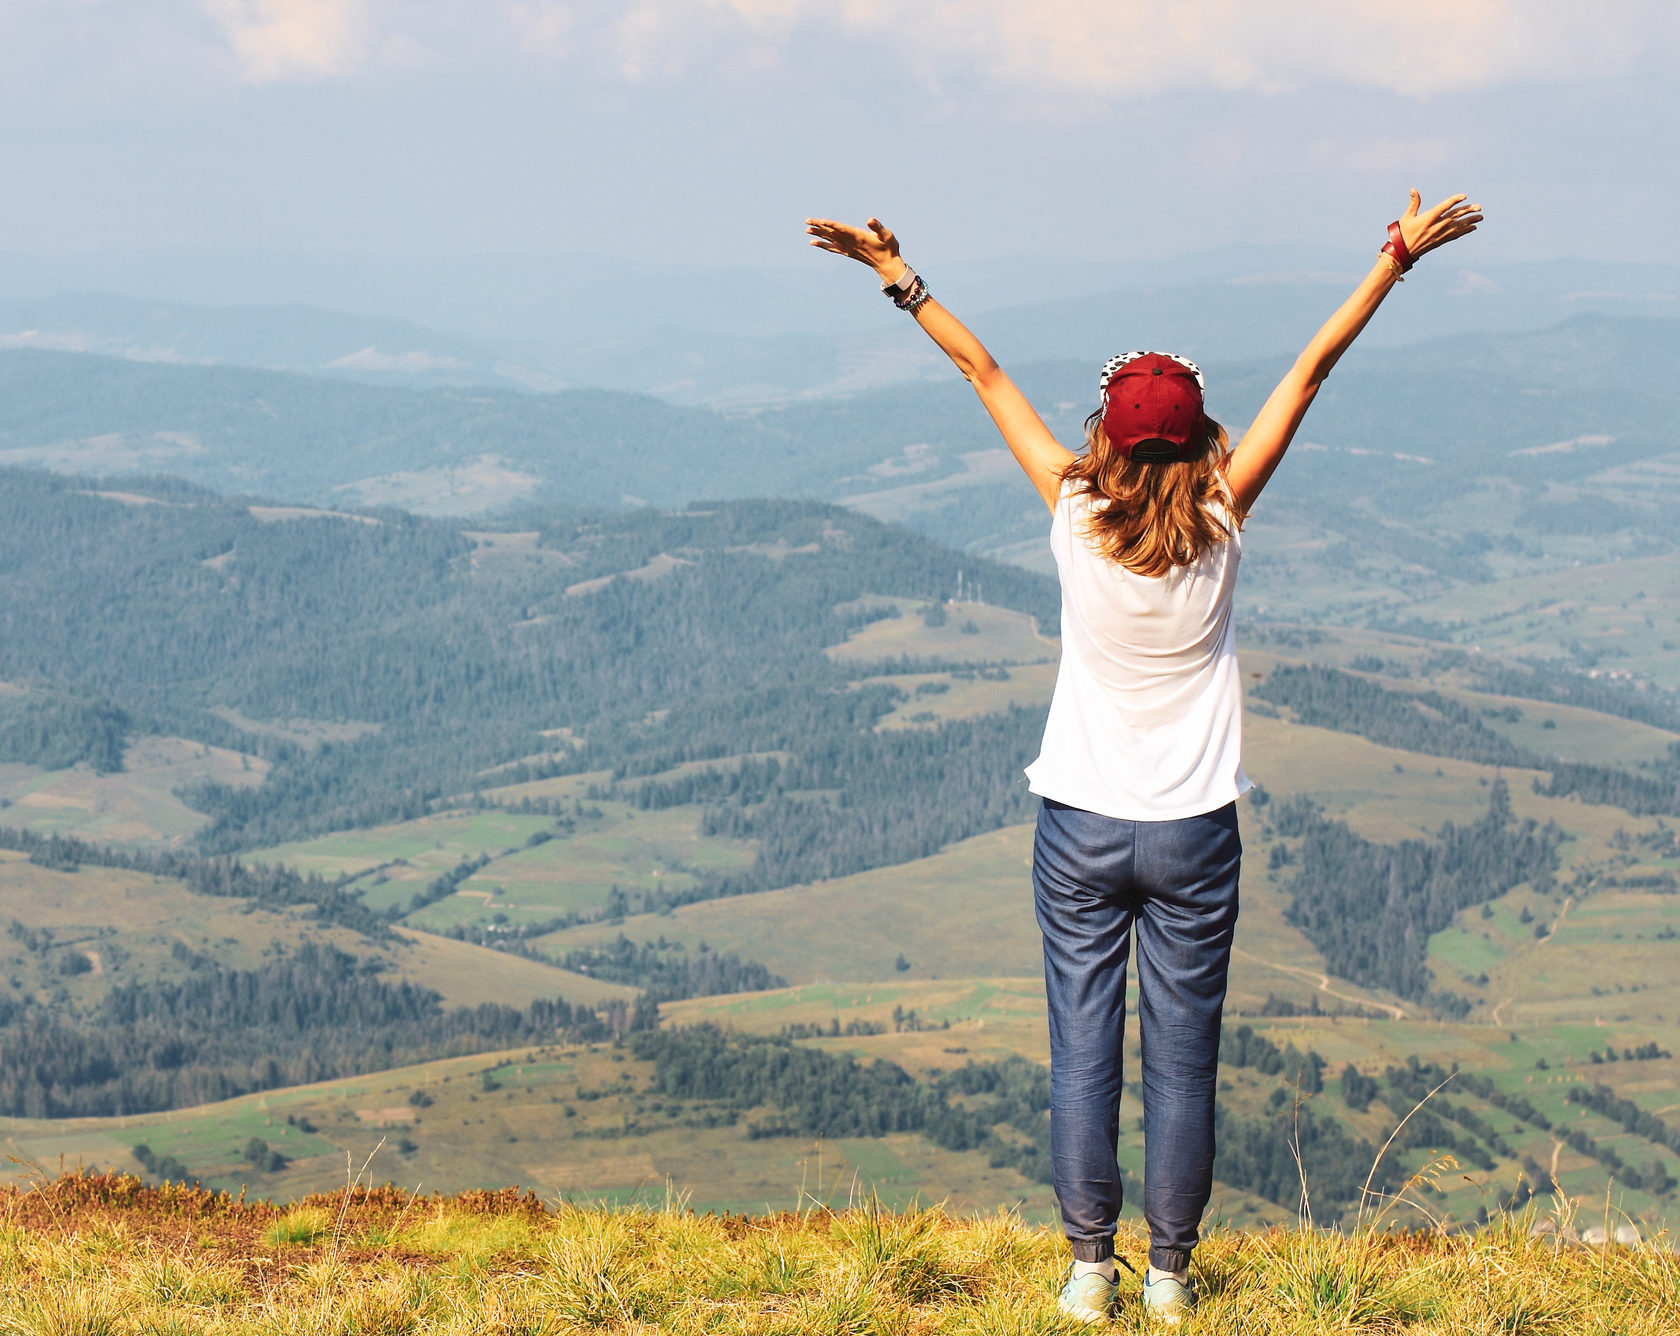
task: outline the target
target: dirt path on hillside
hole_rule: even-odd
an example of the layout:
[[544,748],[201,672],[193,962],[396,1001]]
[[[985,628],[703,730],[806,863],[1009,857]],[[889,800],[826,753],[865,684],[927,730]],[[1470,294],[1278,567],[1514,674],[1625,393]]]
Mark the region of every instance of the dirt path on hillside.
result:
[[1378,1002],[1365,997],[1340,992],[1330,986],[1330,976],[1324,973],[1264,959],[1242,949],[1233,947],[1233,953],[1253,962],[1312,982],[1317,990],[1329,996],[1361,1006],[1379,1008],[1390,1012],[1393,1019],[1402,1020],[1407,1019],[1407,1012],[1397,1005]]

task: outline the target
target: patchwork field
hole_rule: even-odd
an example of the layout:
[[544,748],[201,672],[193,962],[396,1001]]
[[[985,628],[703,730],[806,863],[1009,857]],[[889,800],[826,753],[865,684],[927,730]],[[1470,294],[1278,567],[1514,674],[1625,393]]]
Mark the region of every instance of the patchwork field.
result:
[[[546,964],[572,951],[651,947],[670,954],[731,953],[788,981],[788,987],[662,1002],[664,1026],[714,1023],[741,1034],[796,1034],[813,1049],[895,1061],[920,1080],[971,1062],[1046,1058],[1044,1003],[1030,880],[1031,826],[1013,823],[897,865],[642,915],[626,911],[637,892],[690,892],[709,874],[750,869],[760,852],[754,841],[707,834],[707,804],[639,807],[631,786],[740,764],[722,756],[616,785],[608,771],[515,782],[500,769],[482,775],[486,787],[419,819],[272,846],[249,858],[323,876],[398,917],[397,940],[378,949],[391,974],[436,989],[452,1006],[561,997],[590,1008],[635,998],[639,983]],[[1464,1221],[1540,1167],[1573,1196],[1602,1199],[1612,1174],[1577,1142],[1614,1154],[1637,1174],[1676,1152],[1565,1096],[1601,1081],[1646,1112],[1680,1125],[1680,1067],[1671,1057],[1623,1058],[1635,1051],[1680,1052],[1680,901],[1674,820],[1535,792],[1548,773],[1421,754],[1314,725],[1256,699],[1247,721],[1247,768],[1272,804],[1303,796],[1371,842],[1431,841],[1444,824],[1475,822],[1503,779],[1515,814],[1564,831],[1555,886],[1522,885],[1459,914],[1427,940],[1434,985],[1469,1004],[1462,1022],[1436,1022],[1418,1001],[1344,980],[1290,918],[1291,846],[1253,799],[1242,810],[1248,858],[1227,1020],[1325,1059],[1325,1087],[1310,1107],[1356,1136],[1380,1141],[1395,1112],[1348,1107],[1336,1082],[1345,1066],[1377,1079],[1413,1057],[1487,1079],[1549,1122],[1548,1127],[1450,1085],[1441,1097],[1480,1120],[1508,1146],[1491,1169],[1460,1163],[1428,1200]],[[620,1047],[572,1046],[454,1059],[165,1114],[56,1122],[0,1121],[0,1138],[23,1165],[91,1164],[139,1171],[134,1145],[182,1162],[209,1185],[280,1198],[342,1184],[346,1157],[378,1177],[443,1189],[522,1184],[554,1199],[655,1202],[683,1191],[698,1209],[761,1211],[872,1189],[893,1205],[933,1199],[963,1213],[1009,1202],[1035,1222],[1051,1217],[1047,1186],[979,1151],[950,1151],[913,1132],[874,1138],[759,1137],[692,1101],[675,1109],[648,1091],[649,1068]],[[17,927],[0,947],[11,994],[81,1009],[118,980],[174,977],[182,948],[245,969],[311,938],[366,952],[358,936],[304,916],[195,895],[171,880],[107,869],[52,870],[0,853],[0,901]],[[857,681],[902,692],[880,729],[915,729],[1049,700],[1057,648],[1026,615],[973,602],[940,606],[896,598],[897,616],[871,623],[828,657]],[[1241,668],[1251,688],[1283,664],[1334,665],[1394,692],[1436,691],[1501,736],[1536,754],[1635,770],[1664,758],[1680,734],[1589,709],[1478,692],[1473,672],[1435,640],[1355,628],[1265,623],[1248,633]],[[1582,660],[1583,649],[1664,682],[1664,567],[1627,561],[1584,573],[1567,605],[1547,603],[1544,577],[1422,599],[1407,614],[1447,625],[1459,646]],[[261,762],[174,739],[136,742],[121,775],[0,766],[7,821],[112,841],[181,842],[202,822],[173,792],[200,779],[261,784]],[[1278,1080],[1229,1067],[1221,1100],[1244,1118],[1275,1115]],[[1214,1212],[1237,1225],[1289,1220],[1286,1206],[1222,1184]],[[1667,1219],[1673,1199],[1617,1182],[1611,1201],[1648,1227]],[[555,563],[517,536],[478,547],[484,569]],[[1143,1173],[1135,1091],[1122,1110],[1122,1162]],[[255,1137],[287,1159],[284,1169],[258,1170],[245,1154]],[[568,737],[531,762],[567,757]],[[449,935],[518,945],[499,952]],[[1432,1148],[1408,1147],[1412,1167]]]
[[843,664],[867,664],[909,657],[965,662],[1016,664],[1054,663],[1059,653],[1059,641],[1040,633],[1033,619],[1022,613],[971,601],[942,607],[944,621],[931,626],[925,614],[929,604],[915,599],[893,600],[901,615],[875,621],[828,651],[831,658]]
[[1493,584],[1466,586],[1410,605],[1406,614],[1443,625],[1457,642],[1486,650],[1552,658],[1612,672],[1636,673],[1672,690],[1680,686],[1680,605],[1676,599],[1672,558],[1665,555],[1581,565],[1568,571],[1566,580],[1554,574],[1528,575]]
[[[114,985],[126,982],[184,977],[198,958],[208,958],[227,969],[252,969],[310,939],[356,954],[366,954],[370,944],[357,933],[307,917],[304,913],[257,908],[244,900],[199,896],[175,880],[138,872],[88,866],[69,871],[44,868],[11,851],[0,851],[0,898],[8,932],[0,941],[0,997],[31,997],[56,1007],[86,1007]],[[633,989],[448,938],[399,930],[394,940],[378,950],[393,976],[436,990],[451,1007],[494,1002],[518,1006],[559,995],[587,1005],[632,997]]]
[[180,844],[206,822],[204,815],[188,807],[173,790],[208,781],[240,786],[260,785],[270,767],[260,758],[176,737],[140,737],[128,748],[123,772],[101,775],[83,764],[68,770],[51,771],[19,763],[0,763],[0,824],[23,825],[100,842]]

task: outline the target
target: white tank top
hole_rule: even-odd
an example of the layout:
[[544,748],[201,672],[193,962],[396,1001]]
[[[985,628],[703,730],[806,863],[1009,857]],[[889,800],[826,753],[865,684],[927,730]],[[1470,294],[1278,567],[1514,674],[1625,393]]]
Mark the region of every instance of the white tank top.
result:
[[1039,758],[1026,771],[1033,794],[1119,820],[1164,821],[1204,814],[1224,807],[1252,787],[1242,768],[1241,686],[1233,630],[1232,603],[1241,552],[1239,534],[1211,546],[1197,562],[1160,577],[1144,577],[1101,555],[1083,533],[1093,500],[1065,485],[1054,513],[1051,538],[1062,590],[1060,667]]

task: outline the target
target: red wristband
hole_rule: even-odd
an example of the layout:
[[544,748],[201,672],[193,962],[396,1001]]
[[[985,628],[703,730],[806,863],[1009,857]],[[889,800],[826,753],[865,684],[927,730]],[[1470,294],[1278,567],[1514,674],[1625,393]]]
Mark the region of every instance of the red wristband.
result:
[[1383,253],[1389,254],[1399,266],[1402,274],[1408,272],[1413,266],[1414,260],[1405,242],[1399,223],[1397,221],[1389,223],[1389,240],[1381,249]]

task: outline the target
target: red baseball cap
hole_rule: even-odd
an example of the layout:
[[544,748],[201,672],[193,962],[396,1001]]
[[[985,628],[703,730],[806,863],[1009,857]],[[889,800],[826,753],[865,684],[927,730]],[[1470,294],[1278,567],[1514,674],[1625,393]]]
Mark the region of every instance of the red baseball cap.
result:
[[1205,422],[1202,373],[1188,358],[1158,352],[1134,351],[1111,358],[1103,367],[1099,383],[1104,431],[1110,443],[1126,458],[1147,462],[1174,462],[1191,456],[1185,448],[1200,440]]

